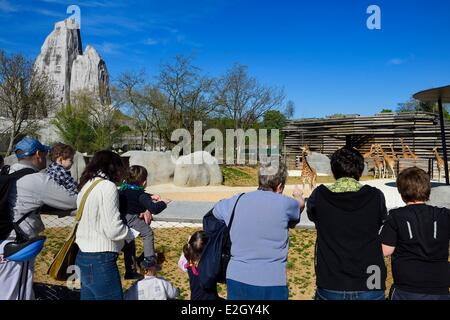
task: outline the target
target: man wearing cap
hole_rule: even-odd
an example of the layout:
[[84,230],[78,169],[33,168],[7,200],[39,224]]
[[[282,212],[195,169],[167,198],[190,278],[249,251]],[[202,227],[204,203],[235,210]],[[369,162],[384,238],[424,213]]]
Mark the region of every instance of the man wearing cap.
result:
[[[8,197],[8,202],[13,216],[13,220],[17,221],[26,215],[29,215],[20,223],[20,227],[27,236],[34,237],[43,231],[45,227],[40,217],[39,212],[40,208],[44,205],[63,211],[75,209],[77,196],[69,193],[65,188],[59,185],[46,174],[40,171],[46,168],[46,157],[51,148],[42,144],[36,139],[26,137],[18,143],[15,148],[15,153],[18,160],[18,163],[11,166],[9,174],[25,169],[32,169],[35,173],[25,175],[12,185]],[[24,273],[23,267],[23,263],[9,261],[5,263],[0,263],[0,300],[25,300],[34,299],[33,284],[34,260],[26,264],[27,268]],[[15,239],[14,231],[9,235],[8,240],[4,241],[0,244],[0,255],[3,255],[3,248],[5,244]]]

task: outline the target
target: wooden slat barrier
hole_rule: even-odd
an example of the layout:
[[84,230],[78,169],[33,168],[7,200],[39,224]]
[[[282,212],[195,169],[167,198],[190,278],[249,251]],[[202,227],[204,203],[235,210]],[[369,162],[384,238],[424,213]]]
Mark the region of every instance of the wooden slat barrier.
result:
[[[432,149],[438,146],[438,152],[442,155],[439,119],[436,114],[420,112],[421,113],[398,113],[378,114],[371,117],[350,116],[337,118],[291,120],[283,130],[285,136],[283,150],[285,158],[290,168],[296,167],[296,156],[301,155],[301,147],[307,143],[313,152],[319,152],[330,156],[338,149],[346,145],[346,137],[351,137],[352,143],[362,153],[369,151],[372,144],[381,144],[387,154],[391,154],[390,143],[398,157],[402,159],[402,146],[399,138],[403,138],[404,142],[419,158],[424,160],[435,159]],[[450,123],[446,122],[446,133],[447,141],[450,141]]]

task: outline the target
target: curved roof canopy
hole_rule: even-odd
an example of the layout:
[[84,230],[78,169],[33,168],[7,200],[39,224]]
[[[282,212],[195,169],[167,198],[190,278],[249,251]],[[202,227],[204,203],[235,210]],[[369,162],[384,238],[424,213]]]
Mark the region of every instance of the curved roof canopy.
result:
[[437,102],[440,100],[444,103],[450,103],[450,85],[444,87],[436,88],[423,91],[417,93],[413,96],[414,98],[423,102]]

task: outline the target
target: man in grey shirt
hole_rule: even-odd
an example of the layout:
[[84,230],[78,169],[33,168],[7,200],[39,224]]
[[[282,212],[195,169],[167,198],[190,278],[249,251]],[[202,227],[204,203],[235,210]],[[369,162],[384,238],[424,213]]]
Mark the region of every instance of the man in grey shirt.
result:
[[[38,140],[30,138],[25,138],[16,145],[15,152],[19,162],[11,166],[10,174],[26,168],[32,168],[36,173],[27,175],[21,178],[12,186],[8,196],[8,200],[14,221],[17,221],[25,215],[31,213],[20,225],[21,228],[27,236],[34,237],[43,231],[45,227],[40,217],[39,212],[40,208],[44,205],[61,210],[71,210],[76,208],[77,195],[72,195],[63,187],[59,185],[44,172],[39,172],[46,168],[46,157],[50,148],[41,144]],[[0,300],[27,300],[34,299],[33,284],[34,260],[22,263],[10,261],[6,261],[0,262]],[[0,242],[0,256],[3,255],[3,249],[5,245],[15,239],[15,234],[13,230],[6,241]]]
[[[282,195],[287,177],[287,168],[282,162],[274,164],[270,163],[261,166],[259,170],[259,190],[244,194],[239,200],[236,206],[234,218],[230,233],[232,242],[231,251],[232,256],[227,269],[227,291],[229,300],[288,300],[288,293],[286,267],[288,252],[288,229],[296,226],[300,220],[300,214],[304,207],[304,202],[301,191],[296,187],[292,198]],[[220,201],[213,209],[213,213],[216,218],[223,221],[228,225],[233,208],[239,196]],[[267,169],[272,166],[272,170]]]

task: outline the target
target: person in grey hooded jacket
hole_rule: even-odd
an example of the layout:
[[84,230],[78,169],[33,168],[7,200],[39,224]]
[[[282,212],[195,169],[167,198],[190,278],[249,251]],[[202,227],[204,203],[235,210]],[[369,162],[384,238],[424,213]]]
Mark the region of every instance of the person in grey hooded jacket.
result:
[[[40,171],[46,168],[46,157],[50,149],[50,147],[41,144],[38,140],[31,138],[24,138],[15,146],[15,153],[19,162],[11,166],[9,173],[13,173],[26,168],[30,168],[36,172],[25,176],[16,181],[11,187],[8,197],[8,202],[14,221],[17,221],[25,215],[30,214],[19,226],[25,234],[30,237],[35,237],[45,229],[44,225],[39,214],[41,207],[45,205],[63,211],[71,210],[76,208],[76,195],[72,195],[64,188],[60,186],[45,173]],[[34,260],[22,263],[10,261],[4,261],[0,262],[0,300],[29,300],[34,299],[33,284]],[[15,239],[15,234],[13,230],[7,240],[0,242],[0,256],[3,255],[3,249],[5,245]]]

